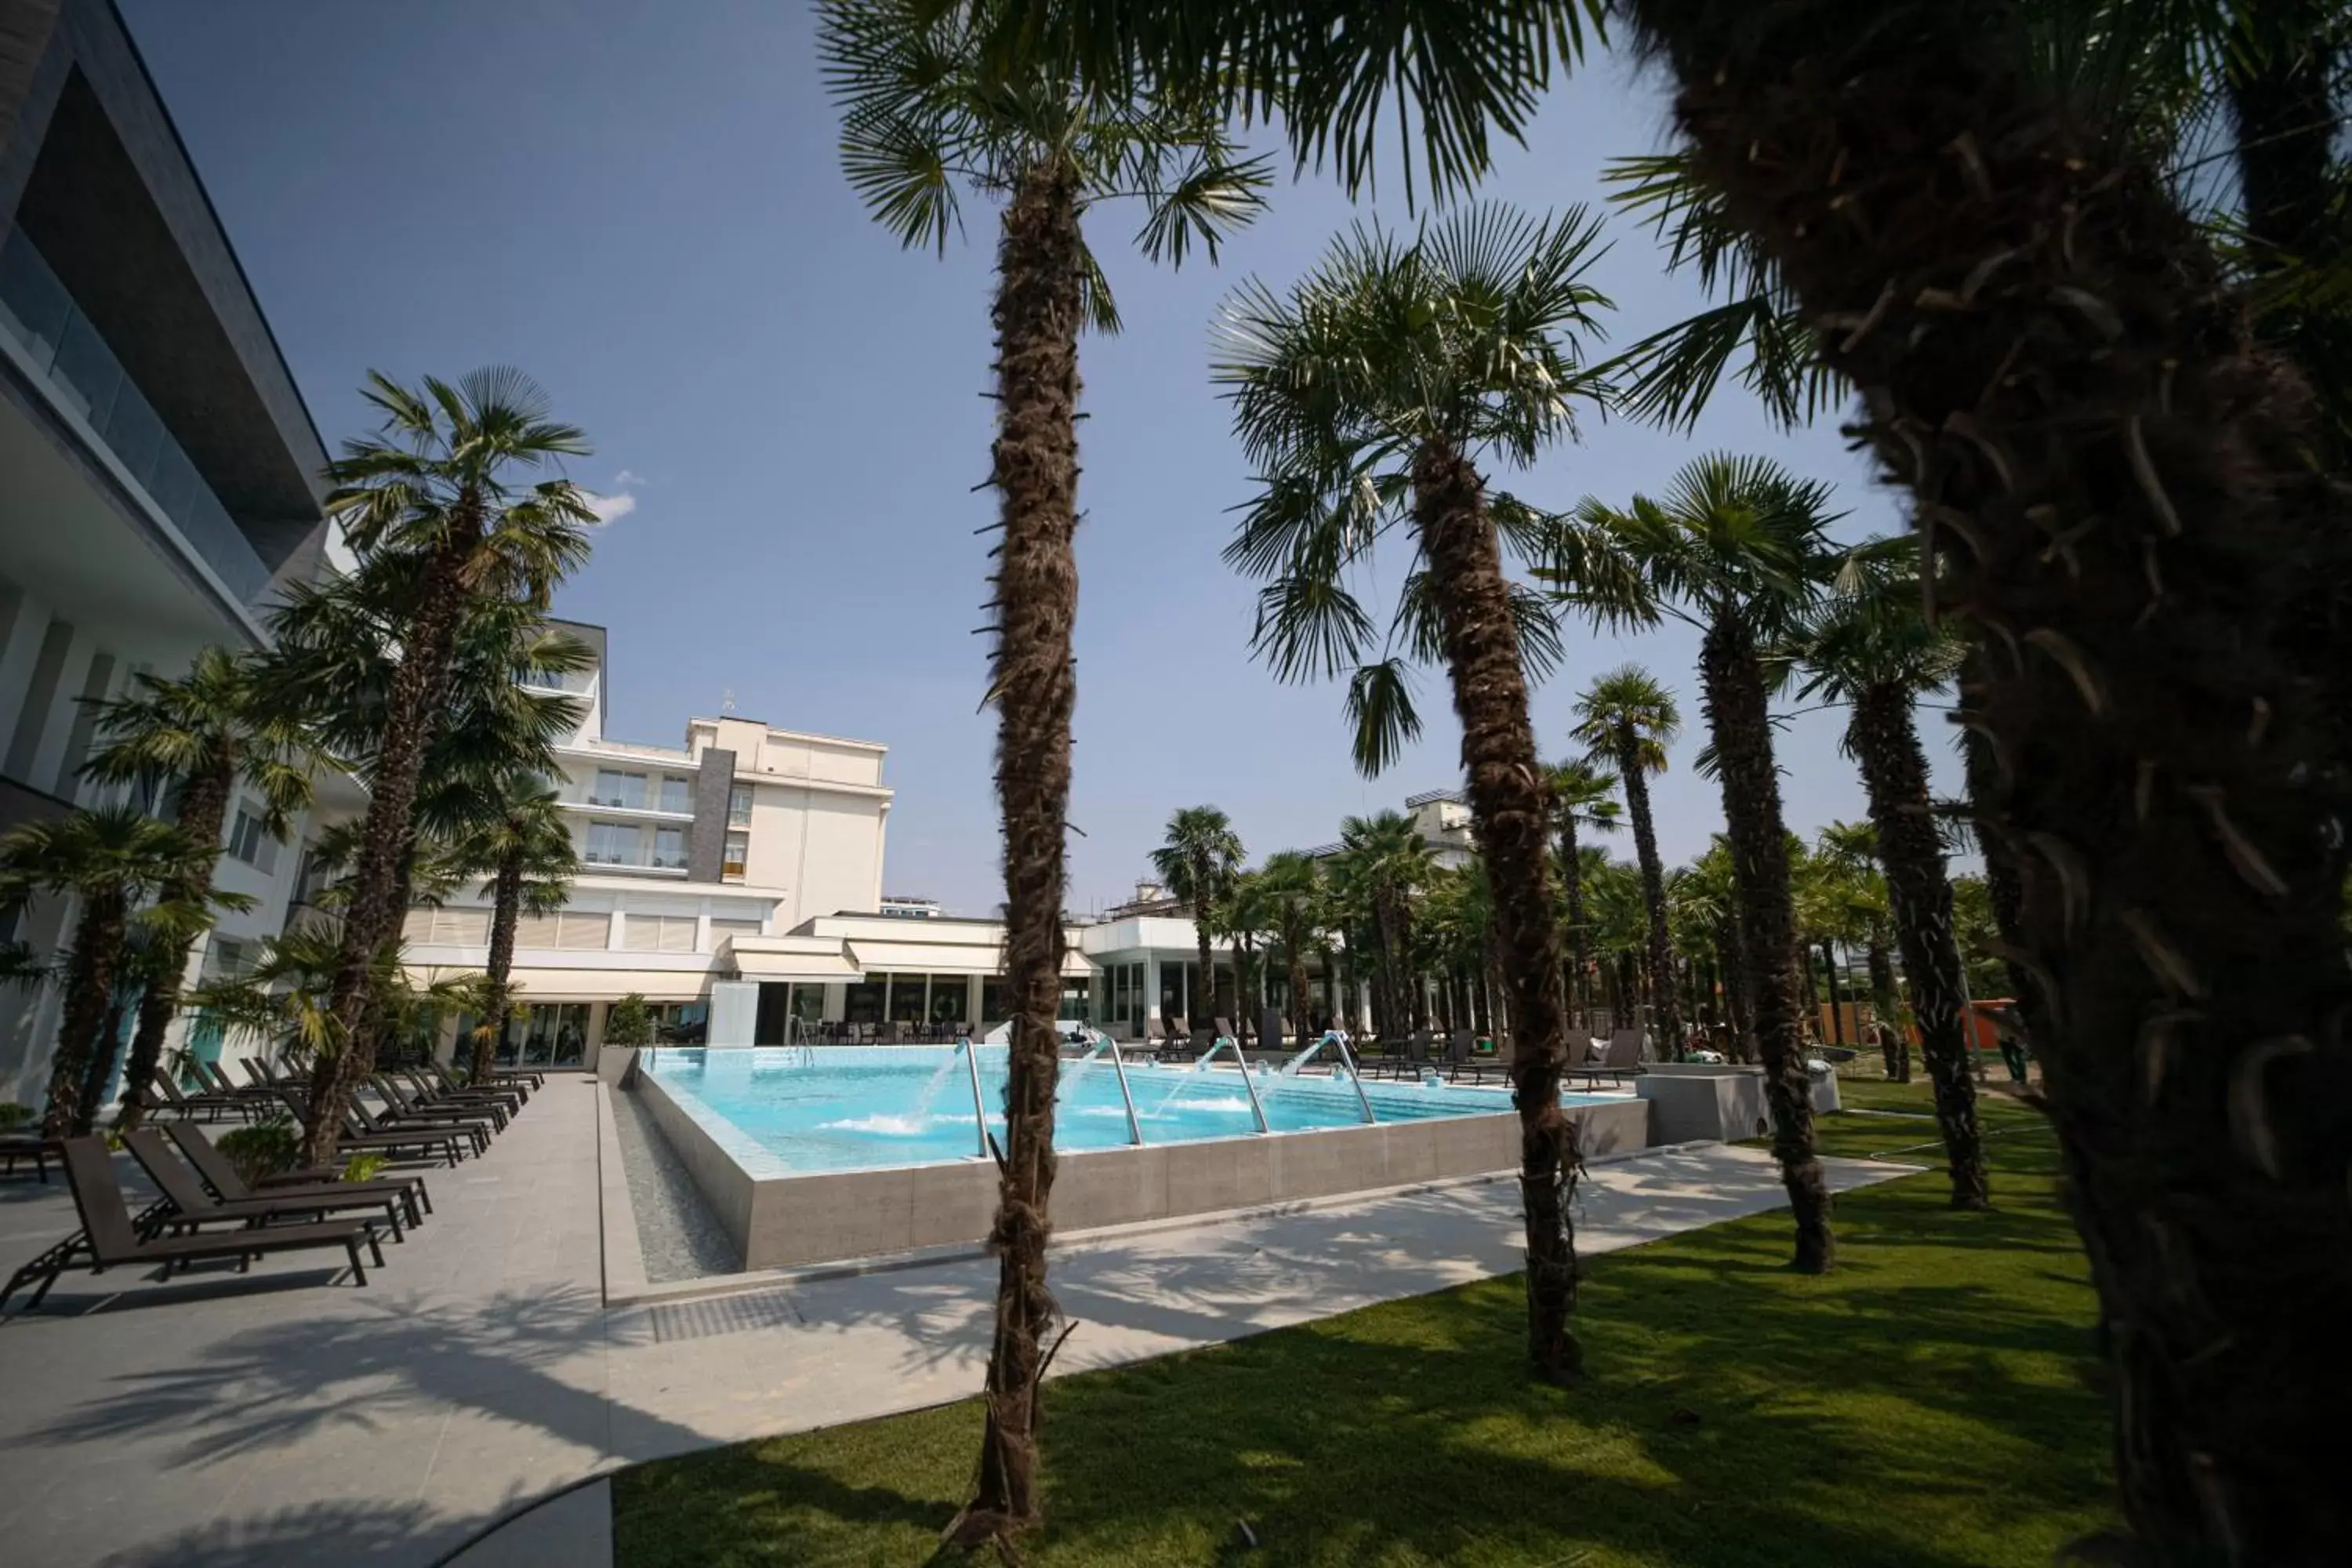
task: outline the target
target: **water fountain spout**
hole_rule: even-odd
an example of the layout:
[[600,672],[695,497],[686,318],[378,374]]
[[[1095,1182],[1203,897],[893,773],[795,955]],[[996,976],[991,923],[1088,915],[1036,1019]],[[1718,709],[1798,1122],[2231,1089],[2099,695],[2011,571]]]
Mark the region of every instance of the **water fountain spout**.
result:
[[959,1039],[956,1049],[965,1057],[976,1127],[978,1158],[992,1159],[982,1096],[978,1073],[976,1049],[968,1035]]
[[1139,1120],[1124,1068],[1122,1054],[1116,1040],[1107,1032],[1098,1032],[1095,1043],[1084,1059],[1088,1062],[1096,1061],[1107,1049],[1113,1064],[1121,1096],[1132,1145],[1141,1147],[1144,1142],[1140,1130]]
[[1285,1077],[1293,1076],[1311,1059],[1327,1049],[1335,1050],[1355,1092],[1365,1125],[1375,1124],[1377,1120],[1361,1083],[1361,1078],[1344,1035],[1335,1029],[1327,1031],[1322,1037],[1293,1058],[1282,1069]]
[[1220,1037],[1197,1062],[1193,1071],[1205,1071],[1219,1053],[1229,1048],[1233,1051],[1243,1084],[1248,1096],[1257,1131],[1262,1134],[1270,1133],[1270,1127],[1250,1071],[1249,1065],[1237,1042],[1230,1037]]

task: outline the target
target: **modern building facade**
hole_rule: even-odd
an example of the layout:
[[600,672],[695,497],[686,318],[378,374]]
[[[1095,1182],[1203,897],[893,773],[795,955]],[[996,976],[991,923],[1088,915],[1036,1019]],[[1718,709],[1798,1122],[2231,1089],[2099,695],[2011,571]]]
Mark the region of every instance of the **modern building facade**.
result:
[[[591,1062],[613,1004],[632,994],[643,995],[667,1026],[702,1019],[715,982],[732,976],[731,940],[783,934],[822,912],[883,910],[882,864],[892,792],[883,782],[886,745],[783,730],[731,715],[688,721],[682,747],[623,742],[604,735],[609,638],[604,627],[556,622],[594,653],[593,667],[562,678],[557,689],[583,700],[582,725],[557,751],[562,773],[554,783],[583,868],[560,913],[524,917],[518,937],[513,982],[529,1012],[509,1037],[522,1058],[561,1066]],[[490,912],[485,889],[476,889],[439,907],[410,910],[405,930],[409,967],[426,978],[480,970],[487,964]],[[471,1020],[452,1020],[450,1045]]]
[[[78,774],[94,739],[89,700],[121,694],[136,672],[179,675],[204,646],[251,648],[266,640],[266,610],[279,585],[316,576],[329,550],[320,484],[326,454],[235,254],[133,45],[107,0],[0,0],[0,828],[99,802]],[[303,835],[362,801],[349,779],[327,779],[317,811],[284,843],[259,830],[259,808],[232,807],[218,883],[257,900],[250,910],[228,912],[194,963],[218,970],[279,929],[304,894]],[[53,987],[0,994],[0,1100],[38,1102],[58,1025]],[[76,914],[69,900],[46,899],[18,914],[8,934],[52,954]]]

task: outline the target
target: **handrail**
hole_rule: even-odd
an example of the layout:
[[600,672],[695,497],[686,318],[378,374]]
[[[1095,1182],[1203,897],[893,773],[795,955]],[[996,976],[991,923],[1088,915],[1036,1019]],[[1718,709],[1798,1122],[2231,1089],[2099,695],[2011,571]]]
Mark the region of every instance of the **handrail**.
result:
[[1271,1130],[1251,1077],[1248,1062],[1237,1042],[1230,1037],[1220,1037],[1194,1065],[1194,1072],[1205,1071],[1219,1051],[1229,1047],[1233,1049],[1251,1105],[1258,1133],[1269,1134]]
[[983,1159],[993,1159],[987,1128],[983,1100],[977,1071],[976,1049],[968,1036],[960,1040],[957,1048],[965,1055],[974,1111],[978,1143],[977,1156]]
[[1117,1041],[1107,1033],[1100,1033],[1097,1042],[1089,1053],[1087,1060],[1096,1059],[1107,1047],[1110,1054],[1123,1101],[1132,1145],[1139,1147],[1144,1143],[1138,1114],[1124,1069],[1123,1059]]
[[1286,1068],[1286,1074],[1294,1075],[1327,1046],[1337,1048],[1360,1103],[1365,1124],[1377,1124],[1377,1120],[1362,1086],[1360,1073],[1346,1043],[1335,1030],[1329,1030],[1320,1040],[1296,1058]]

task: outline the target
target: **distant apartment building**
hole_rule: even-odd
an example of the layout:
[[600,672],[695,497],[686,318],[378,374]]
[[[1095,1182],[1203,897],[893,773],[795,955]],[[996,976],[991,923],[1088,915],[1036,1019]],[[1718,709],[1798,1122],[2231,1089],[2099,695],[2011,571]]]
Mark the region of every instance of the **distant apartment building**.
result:
[[[278,586],[317,575],[329,546],[320,479],[326,454],[240,266],[138,54],[107,0],[0,0],[0,829],[100,801],[78,773],[94,742],[90,700],[121,695],[136,672],[179,675],[204,646],[251,648],[266,641],[266,610]],[[285,921],[313,882],[302,842],[322,822],[362,806],[357,785],[339,774],[321,781],[318,806],[285,843],[262,831],[257,802],[232,805],[217,885],[257,900],[251,910],[228,911],[192,962],[201,971],[232,968]],[[58,987],[0,992],[0,1100],[39,1101],[58,1026]],[[6,934],[52,955],[78,912],[69,900],[43,899],[11,919]]]
[[[562,775],[554,782],[583,866],[563,908],[554,914],[524,917],[518,936],[514,982],[528,1013],[509,1033],[517,1056],[558,1066],[592,1061],[612,1004],[633,993],[645,996],[665,1026],[688,1025],[703,1017],[712,983],[734,973],[733,939],[785,934],[815,915],[883,909],[882,862],[892,791],[882,783],[886,745],[778,729],[732,715],[688,721],[679,748],[626,742],[605,736],[608,635],[604,627],[557,622],[594,653],[593,668],[563,677],[556,688],[583,701],[580,730],[557,750]],[[487,963],[490,912],[485,889],[473,889],[440,907],[410,910],[405,931],[410,968],[429,976],[480,970]]]

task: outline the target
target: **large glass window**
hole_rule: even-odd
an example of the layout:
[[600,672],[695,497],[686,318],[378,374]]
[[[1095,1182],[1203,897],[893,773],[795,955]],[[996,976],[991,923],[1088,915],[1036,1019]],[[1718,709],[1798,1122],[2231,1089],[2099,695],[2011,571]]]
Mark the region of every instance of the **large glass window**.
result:
[[722,861],[722,877],[740,880],[745,876],[748,856],[748,835],[730,832],[726,838]]
[[1003,975],[983,977],[982,987],[981,1023],[990,1026],[1009,1018],[1010,1005],[1008,982]]
[[751,825],[753,795],[752,786],[738,784],[730,788],[729,808],[729,823],[730,826],[746,827]]
[[967,977],[960,974],[934,974],[929,977],[929,1020],[933,1023],[969,1022]]
[[690,814],[693,810],[693,784],[691,780],[675,775],[664,775],[660,786],[659,809],[667,812]]
[[641,808],[646,805],[646,778],[644,774],[599,769],[592,797],[593,804],[623,808]]
[[789,1005],[792,1015],[803,1022],[817,1022],[824,1018],[825,987],[822,984],[794,983],[791,987]]
[[526,1065],[554,1066],[579,1066],[583,1061],[588,1018],[588,1004],[570,1003],[530,1005],[523,1027],[515,1033],[520,1037],[521,1061]]
[[645,864],[642,829],[634,823],[591,822],[588,828],[585,859],[590,864],[640,865]]
[[925,988],[927,977],[920,973],[899,973],[889,976],[890,984],[887,1020],[898,1023],[921,1023],[926,1017]]
[[488,945],[490,910],[478,908],[418,908],[408,910],[404,926],[404,939],[411,944],[479,947]]
[[1090,983],[1087,978],[1064,976],[1060,982],[1060,995],[1056,1016],[1062,1021],[1083,1022],[1091,1021],[1090,1005]]
[[662,868],[684,869],[688,868],[687,833],[684,828],[663,826],[656,829],[653,865]]
[[268,832],[261,811],[240,802],[235,812],[226,846],[227,853],[233,858],[254,868],[266,876],[275,872],[278,841]]
[[845,986],[844,1021],[859,1024],[873,1024],[880,1022],[883,1016],[886,975],[876,974],[866,976]]

